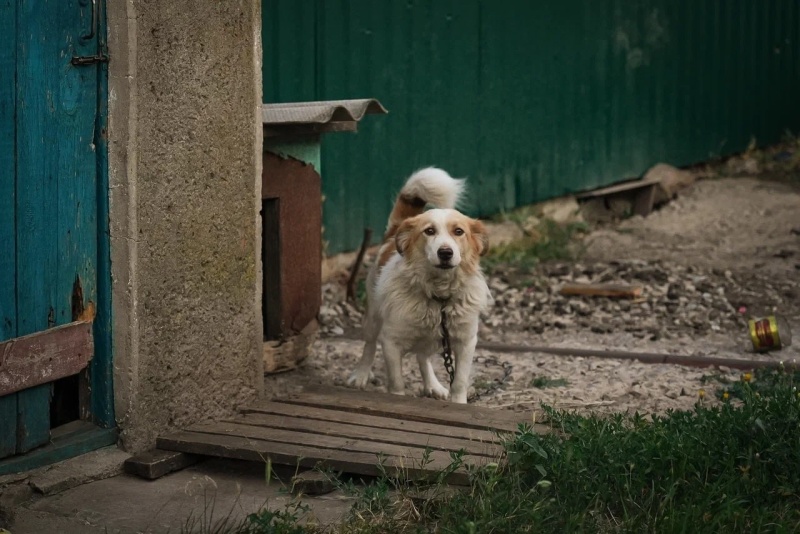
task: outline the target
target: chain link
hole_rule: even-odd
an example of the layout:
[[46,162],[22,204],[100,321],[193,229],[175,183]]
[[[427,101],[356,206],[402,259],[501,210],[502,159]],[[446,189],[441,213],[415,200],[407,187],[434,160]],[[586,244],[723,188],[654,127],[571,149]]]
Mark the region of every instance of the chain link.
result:
[[[503,368],[503,374],[501,378],[493,381],[492,383],[481,391],[477,391],[468,398],[468,402],[474,401],[491,394],[505,384],[513,371],[513,365],[506,361],[501,362],[494,357],[479,357],[474,361],[488,365],[496,365]],[[444,305],[442,305],[441,314],[442,350],[442,354],[445,370],[447,371],[451,388],[453,384],[455,372],[453,362],[449,331],[447,325],[447,320]]]
[[504,386],[513,371],[513,365],[506,361],[500,361],[494,357],[479,357],[474,361],[477,363],[482,363],[486,366],[491,365],[501,366],[503,370],[503,374],[499,379],[495,379],[492,383],[481,391],[477,391],[467,398],[469,403],[480,399],[493,393],[500,388]]
[[449,332],[447,327],[446,314],[443,306],[442,305],[441,314],[442,347],[442,356],[444,361],[444,365],[449,377],[450,386],[452,387],[454,380],[454,367],[452,357],[452,352],[450,344],[450,339]]

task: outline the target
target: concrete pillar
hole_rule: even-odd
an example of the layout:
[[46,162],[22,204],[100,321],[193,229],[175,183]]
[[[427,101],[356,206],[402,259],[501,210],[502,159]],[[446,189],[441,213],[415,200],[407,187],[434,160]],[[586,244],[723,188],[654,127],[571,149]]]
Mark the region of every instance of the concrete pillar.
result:
[[215,2],[178,0],[126,0],[107,3],[109,46],[109,147],[111,242],[113,285],[113,340],[115,407],[124,447],[132,452],[150,448],[159,433],[204,419],[228,414],[263,393],[260,251],[261,159],[262,146],[261,87],[260,0]]

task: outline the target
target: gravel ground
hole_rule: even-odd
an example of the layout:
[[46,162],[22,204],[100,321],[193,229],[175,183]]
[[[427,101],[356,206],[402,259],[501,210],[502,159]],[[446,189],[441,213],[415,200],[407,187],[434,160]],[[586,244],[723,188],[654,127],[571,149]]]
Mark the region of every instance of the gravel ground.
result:
[[[595,230],[586,237],[580,261],[548,263],[528,271],[509,266],[497,267],[488,278],[496,303],[481,325],[481,341],[537,346],[607,349],[732,358],[794,361],[799,357],[798,344],[767,355],[752,354],[745,324],[749,316],[776,312],[786,316],[796,337],[800,337],[800,221],[800,193],[796,187],[751,179],[725,179],[703,180],[648,218],[635,217],[618,224]],[[474,400],[476,404],[526,411],[543,403],[584,412],[638,411],[645,414],[691,408],[705,391],[703,402],[717,402],[713,393],[721,382],[702,380],[711,374],[725,380],[738,380],[742,372],[723,368],[698,369],[676,365],[646,364],[637,361],[555,356],[532,352],[506,353],[478,350],[473,376],[474,389],[477,394],[498,383],[500,387]],[[359,328],[362,314],[358,306],[344,302],[342,285],[335,283],[325,285],[320,319],[323,334],[310,357],[295,371],[267,378],[267,390],[278,395],[310,383],[342,385],[361,352]],[[564,297],[558,291],[563,282],[616,282],[642,285],[643,295],[635,300]],[[420,394],[421,378],[414,359],[405,362],[408,394]],[[383,391],[384,371],[379,356],[370,390]],[[439,368],[442,383],[446,374]]]

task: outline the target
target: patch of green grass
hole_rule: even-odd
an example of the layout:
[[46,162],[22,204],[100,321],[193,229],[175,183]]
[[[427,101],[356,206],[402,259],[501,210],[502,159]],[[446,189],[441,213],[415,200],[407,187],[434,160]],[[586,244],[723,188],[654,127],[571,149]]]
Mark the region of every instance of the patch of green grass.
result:
[[520,268],[531,268],[541,261],[556,260],[571,260],[580,254],[580,250],[577,246],[578,237],[588,231],[588,224],[581,222],[576,222],[565,224],[559,224],[551,220],[543,220],[536,229],[536,235],[528,235],[520,240],[492,248],[483,260],[484,266],[490,270],[500,265],[513,265]]
[[237,534],[303,534],[320,531],[316,525],[307,525],[302,523],[311,510],[308,506],[299,502],[293,502],[286,505],[281,509],[272,511],[267,508],[258,514],[250,514],[245,524]]
[[759,147],[756,139],[752,138],[746,150],[739,154],[724,158],[719,158],[709,162],[707,167],[708,177],[719,178],[728,177],[731,173],[729,166],[730,161],[751,159],[757,162],[757,174],[761,179],[780,182],[792,185],[800,185],[800,137],[790,131],[786,131],[780,143],[770,146]]
[[525,226],[525,223],[532,218],[538,218],[540,214],[539,209],[536,205],[527,205],[515,209],[511,211],[503,211],[492,217],[492,220],[496,222],[513,222],[520,226]]
[[[718,398],[733,398],[741,400],[745,399],[750,395],[760,396],[769,394],[776,386],[776,381],[780,375],[769,369],[758,369],[751,373],[749,372],[743,373],[738,381],[719,380],[727,387],[718,389],[716,393]],[[797,382],[800,383],[800,374],[797,374]]]
[[568,386],[569,384],[568,380],[563,378],[552,378],[541,376],[543,377],[536,377],[531,380],[529,386],[534,388],[543,389],[551,387],[561,387]]
[[[768,395],[776,387],[778,378],[782,376],[769,369],[758,369],[753,372],[743,372],[738,380],[731,380],[726,376],[719,374],[705,375],[701,377],[701,383],[706,384],[712,382],[716,382],[725,387],[715,389],[715,394],[718,399],[725,400],[733,399],[744,400],[750,395],[758,397],[763,394]],[[799,374],[796,381],[800,382],[800,376]]]
[[755,382],[739,381],[743,404],[736,406],[728,403],[715,407],[698,405],[694,411],[674,412],[651,418],[622,414],[609,417],[587,417],[546,408],[552,426],[561,433],[542,436],[525,430],[508,444],[508,462],[499,468],[475,472],[470,490],[442,504],[437,516],[428,518],[428,524],[448,525],[451,532],[522,532],[534,527],[537,532],[602,531],[689,532],[796,531],[800,526],[800,437],[796,431],[800,418],[800,400],[794,387],[800,376],[773,371],[760,373]]

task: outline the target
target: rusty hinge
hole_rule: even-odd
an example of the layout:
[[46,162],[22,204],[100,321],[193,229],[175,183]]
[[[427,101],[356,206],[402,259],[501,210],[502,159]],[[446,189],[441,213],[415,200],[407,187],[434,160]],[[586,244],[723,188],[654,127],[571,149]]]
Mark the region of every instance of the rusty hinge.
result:
[[94,55],[88,56],[77,56],[72,58],[71,62],[73,66],[83,66],[90,65],[98,63],[106,63],[109,61],[109,57],[106,54],[100,53]]

